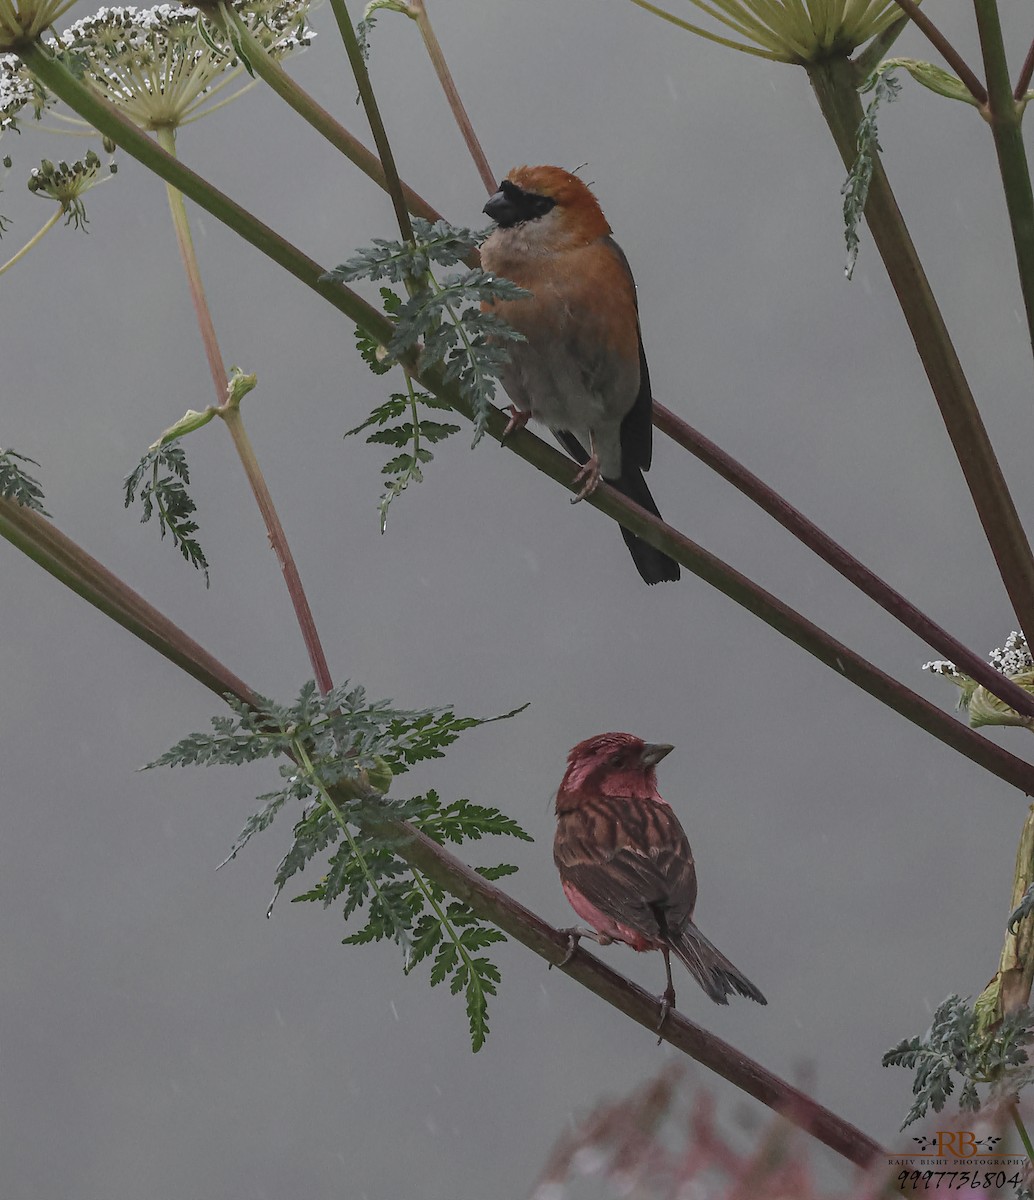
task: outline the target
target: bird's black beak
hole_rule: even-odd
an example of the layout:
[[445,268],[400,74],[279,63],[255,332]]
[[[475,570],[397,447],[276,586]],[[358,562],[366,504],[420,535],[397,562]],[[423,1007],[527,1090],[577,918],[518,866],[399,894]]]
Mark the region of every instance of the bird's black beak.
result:
[[641,759],[644,766],[649,767],[655,766],[674,749],[673,745],[664,743],[659,743],[655,744],[645,744],[641,753]]
[[483,212],[500,225],[505,227],[514,223],[517,219],[519,214],[516,204],[501,189],[492,195],[483,208]]

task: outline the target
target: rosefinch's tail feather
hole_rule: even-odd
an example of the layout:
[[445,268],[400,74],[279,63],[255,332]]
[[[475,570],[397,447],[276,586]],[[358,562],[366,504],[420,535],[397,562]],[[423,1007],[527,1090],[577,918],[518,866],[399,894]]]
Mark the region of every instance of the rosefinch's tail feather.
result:
[[[639,573],[647,584],[654,584],[663,581],[674,581],[680,578],[680,565],[665,553],[649,544],[622,526],[621,533]],[[637,466],[625,470],[620,478],[606,480],[616,489],[650,513],[660,519],[660,514],[643,475]]]
[[684,964],[712,1000],[718,1004],[728,1004],[728,994],[733,992],[753,1000],[762,1005],[767,1005],[767,1000],[757,987],[746,978],[692,923],[688,922],[677,936],[670,941],[671,949]]

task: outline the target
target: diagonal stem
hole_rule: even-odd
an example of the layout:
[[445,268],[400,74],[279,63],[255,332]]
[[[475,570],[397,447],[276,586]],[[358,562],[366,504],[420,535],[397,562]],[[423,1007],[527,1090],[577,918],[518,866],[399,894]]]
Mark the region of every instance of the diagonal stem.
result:
[[10,500],[0,498],[0,535],[61,583],[218,696],[232,695],[253,707],[262,707],[262,698],[140,595],[47,520]]
[[984,112],[992,129],[1013,240],[1031,343],[1034,349],[1034,196],[1021,127],[1021,108],[1013,96],[999,13],[996,0],[975,0],[975,15],[988,83],[988,100]]
[[654,401],[654,425],[730,483],[893,617],[1010,707],[1027,716],[1034,716],[1034,697],[960,642],[859,561],[773,489],[713,442],[669,410]]
[[[231,5],[226,5],[225,10],[256,74],[296,112],[375,183],[386,191],[390,190],[388,176],[379,158],[356,138],[294,81],[279,62],[271,56],[252,34],[247,25]],[[405,183],[399,184],[406,208],[412,214],[433,222],[441,219],[441,214]]]
[[[414,831],[412,840],[400,849],[400,854],[454,896],[468,904],[479,917],[489,921],[655,1035],[657,1020],[657,998],[641,989],[581,948],[564,966],[560,965],[569,953],[568,935],[544,922],[537,915],[488,882],[424,834]],[[779,1113],[842,1156],[861,1167],[869,1166],[886,1154],[874,1140],[727,1043],[672,1010],[660,1031],[662,1039]]]
[[[898,5],[953,70],[977,102],[982,105],[987,101],[987,90],[956,48],[930,18],[925,10],[920,8],[916,0],[896,0]],[[984,0],[976,0],[978,8]]]
[[37,232],[10,258],[0,266],[0,275],[4,274],[7,270],[11,268],[33,248],[57,223],[66,213],[59,203],[55,211]]
[[1013,94],[1014,98],[1017,102],[1022,101],[1030,85],[1034,70],[1034,41],[1032,41],[1019,74]]
[[[872,176],[864,214],[911,332],[1017,619],[1029,643],[1034,631],[1034,557],[964,372],[879,158],[874,153]],[[851,169],[856,157],[855,135],[862,118],[854,64],[843,57],[806,67],[821,108],[846,166]]]

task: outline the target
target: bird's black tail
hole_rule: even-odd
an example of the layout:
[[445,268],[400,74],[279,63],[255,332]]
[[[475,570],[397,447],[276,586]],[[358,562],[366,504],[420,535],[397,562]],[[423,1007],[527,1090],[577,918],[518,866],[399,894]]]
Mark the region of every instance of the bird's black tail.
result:
[[[673,581],[680,579],[680,568],[677,562],[660,550],[652,546],[630,531],[621,526],[621,532],[638,571],[647,584],[654,584],[663,581]],[[620,478],[606,480],[609,484],[650,513],[659,518],[660,514],[642,473],[637,466],[624,471]]]
[[684,964],[712,1000],[718,1004],[728,1004],[728,994],[733,993],[749,998],[762,1005],[767,1005],[767,1000],[757,987],[746,978],[691,922],[687,923],[678,935],[672,937],[670,943],[671,949]]

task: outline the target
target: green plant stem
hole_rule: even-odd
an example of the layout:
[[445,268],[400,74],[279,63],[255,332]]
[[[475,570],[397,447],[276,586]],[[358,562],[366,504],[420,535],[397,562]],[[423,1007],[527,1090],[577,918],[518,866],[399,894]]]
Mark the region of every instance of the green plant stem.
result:
[[890,48],[909,24],[908,17],[903,13],[900,17],[869,42],[854,59],[859,79],[865,79],[887,54]]
[[430,20],[424,0],[410,0],[408,7],[420,31],[427,52],[445,95],[451,111],[484,186],[489,194],[495,193],[498,181],[493,172],[471,122]]
[[330,0],[331,5],[369,124],[385,175],[387,192],[392,199],[401,236],[406,241],[413,241],[413,232],[405,202],[394,158],[366,66],[347,7],[345,0]]
[[1025,1151],[1030,1162],[1034,1164],[1034,1148],[1027,1130],[1018,1109],[1018,1104],[1014,1101],[1009,1106],[1010,1115],[1022,1143]]
[[468,986],[475,988],[483,996],[483,991],[480,980],[471,958],[459,935],[448,916],[447,912],[438,901],[419,870],[413,867],[412,876],[419,890],[434,913],[440,925],[446,932],[459,957],[467,971]]
[[81,81],[76,79],[39,44],[20,46],[19,55],[33,73],[85,120],[166,182],[171,184],[205,210],[384,344],[390,339],[394,328],[385,316],[351,290],[337,283],[321,279],[324,269],[245,209],[162,149],[119,110]]
[[[1007,929],[996,980],[998,990],[997,1013],[999,1018],[1020,1011],[1029,1005],[1032,985],[1034,981],[1034,923],[1028,919],[1021,922],[1014,933]],[[1034,879],[1034,806],[1029,806],[1015,857],[1014,877],[1010,901],[1010,912],[1015,911]]]
[[0,268],[0,277],[12,267],[32,249],[57,223],[65,213],[64,209],[59,205],[54,213],[34,235],[6,262]]
[[232,695],[254,708],[261,708],[262,698],[134,590],[39,514],[10,500],[0,498],[0,535],[61,583],[218,696]]
[[[256,74],[300,116],[380,187],[391,194],[389,176],[377,155],[365,146],[291,78],[278,60],[268,54],[233,8],[225,5],[226,18],[231,22]],[[441,219],[441,214],[410,187],[396,180],[404,206],[408,212],[433,222]]]
[[1034,350],[1034,196],[1021,127],[1021,109],[1013,95],[998,8],[996,0],[974,0],[974,9],[988,87],[986,108],[981,109],[991,125],[1013,240],[1030,339]]
[[768,514],[819,557],[902,624],[1009,706],[1027,716],[1034,716],[1034,696],[991,666],[989,662],[966,647],[836,542],[773,489],[712,441],[655,400],[654,405],[654,423],[657,428],[704,463]]
[[[987,92],[978,77],[959,52],[932,20],[926,10],[920,8],[915,0],[896,0],[897,4],[933,46],[979,104],[984,104],[987,100]],[[979,8],[983,0],[975,0]]]
[[295,761],[302,767],[308,778],[319,793],[324,804],[329,809],[348,844],[352,854],[358,862],[365,878],[373,893],[381,903],[384,912],[392,921],[399,944],[409,953],[412,944],[407,931],[396,924],[393,910],[385,901],[379,885],[353,835],[342,809],[317,773],[303,741],[297,738],[292,742]]
[[[318,687],[325,695],[333,685],[329,667],[296,562],[257,458],[245,428],[238,403],[231,403],[228,394],[228,380],[203,284],[183,195],[176,187],[167,182],[167,191],[174,228],[216,394],[219,415],[227,426],[265,525],[271,546],[278,560]],[[176,156],[175,135],[171,127],[157,129],[156,138],[160,147],[172,158]]]
[[[1023,791],[1034,794],[1034,767],[985,739],[876,668],[726,564],[604,485],[589,498],[589,503],[667,553],[859,687],[995,775]],[[387,318],[345,286],[322,279],[321,267],[177,160],[169,156],[106,101],[96,96],[35,44],[20,51],[27,64],[56,95],[115,142],[345,314],[381,344],[386,346],[395,330]],[[507,438],[506,447],[572,491],[577,465],[525,429]],[[422,385],[472,421],[474,414],[434,371],[417,371],[407,364]],[[486,427],[489,434],[500,441],[508,420],[500,410],[492,410]]]
[[[167,182],[166,189],[174,230],[209,368],[214,387],[217,406],[226,401],[228,381],[202,279],[183,194],[171,184]],[[159,146],[171,157],[176,158],[175,132],[170,126],[157,129],[155,136]]]
[[[1019,625],[1028,639],[1034,632],[1034,557],[957,355],[878,156],[874,155],[873,168],[865,215],[918,350]],[[847,58],[837,58],[807,68],[818,102],[848,170],[856,158],[855,135],[862,118],[855,67]]]
[[294,557],[248,435],[238,405],[228,405],[220,408],[219,412],[230,433],[266,528],[271,546],[280,564],[317,685],[324,695],[332,689],[333,683],[328,663]]

